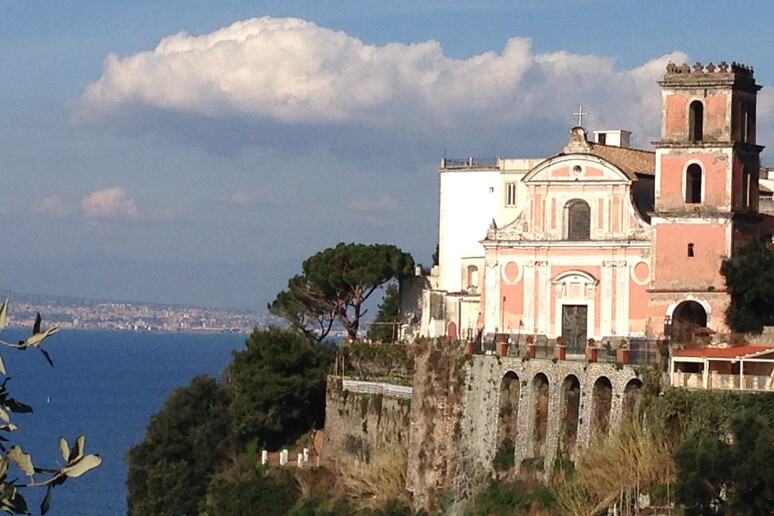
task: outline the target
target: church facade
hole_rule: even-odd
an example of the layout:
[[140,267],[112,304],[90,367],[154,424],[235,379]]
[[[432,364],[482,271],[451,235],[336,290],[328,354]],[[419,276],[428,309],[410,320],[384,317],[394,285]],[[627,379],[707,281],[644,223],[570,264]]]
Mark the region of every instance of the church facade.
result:
[[499,334],[549,340],[562,337],[567,345],[583,347],[590,338],[598,342],[659,338],[677,329],[707,327],[714,331],[726,331],[724,312],[729,300],[718,268],[744,239],[770,237],[771,218],[758,211],[760,146],[756,142],[756,85],[752,69],[738,64],[679,66],[670,63],[662,80],[662,132],[652,151],[630,148],[630,134],[624,130],[587,132],[581,127],[572,128],[567,146],[549,158],[498,159],[490,163],[446,160],[441,161],[438,265],[432,270],[422,297],[421,335],[469,338]]

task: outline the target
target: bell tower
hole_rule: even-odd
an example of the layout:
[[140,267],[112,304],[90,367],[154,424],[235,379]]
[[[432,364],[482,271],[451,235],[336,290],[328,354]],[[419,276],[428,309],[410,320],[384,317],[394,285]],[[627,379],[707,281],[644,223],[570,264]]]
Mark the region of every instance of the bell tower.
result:
[[665,331],[686,331],[698,326],[707,326],[716,331],[725,329],[724,312],[728,302],[723,278],[719,272],[722,259],[732,255],[735,245],[747,236],[757,236],[759,228],[758,199],[759,155],[763,148],[756,144],[756,96],[760,86],[755,83],[752,67],[722,62],[718,65],[668,65],[662,82],[662,108],[661,139],[655,143],[656,153],[655,203],[652,219],[653,233],[649,310],[652,333],[661,334],[660,321],[666,322]]

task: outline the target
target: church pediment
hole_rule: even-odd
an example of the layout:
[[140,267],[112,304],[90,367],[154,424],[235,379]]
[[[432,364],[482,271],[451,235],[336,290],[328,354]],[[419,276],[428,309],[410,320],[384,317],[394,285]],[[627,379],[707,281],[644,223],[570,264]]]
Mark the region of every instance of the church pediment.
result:
[[614,183],[627,184],[631,183],[631,179],[617,167],[603,159],[589,154],[577,153],[579,154],[560,155],[546,160],[538,165],[524,177],[523,181],[527,184],[561,184]]

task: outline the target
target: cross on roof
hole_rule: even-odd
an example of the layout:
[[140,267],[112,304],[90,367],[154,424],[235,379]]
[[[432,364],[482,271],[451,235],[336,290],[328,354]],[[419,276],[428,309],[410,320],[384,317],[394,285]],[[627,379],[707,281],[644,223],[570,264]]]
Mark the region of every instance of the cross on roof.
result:
[[582,105],[580,105],[578,111],[578,112],[573,113],[574,116],[578,116],[578,127],[582,127],[582,117],[585,116],[589,115],[589,113],[583,111],[583,109]]

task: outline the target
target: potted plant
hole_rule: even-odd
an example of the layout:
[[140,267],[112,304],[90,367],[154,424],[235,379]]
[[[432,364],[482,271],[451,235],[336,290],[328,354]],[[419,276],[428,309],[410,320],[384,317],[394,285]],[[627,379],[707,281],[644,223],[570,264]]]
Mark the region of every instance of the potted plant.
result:
[[596,345],[596,341],[592,338],[587,339],[587,346],[585,352],[586,362],[598,362],[598,352],[599,348]]
[[527,357],[531,358],[535,358],[536,354],[536,345],[534,341],[534,337],[530,335],[531,336],[527,336],[526,340],[527,344]]
[[566,360],[566,347],[564,338],[560,335],[556,340],[556,345],[554,349],[554,358],[558,360]]
[[618,348],[616,352],[617,357],[616,358],[618,363],[625,364],[629,363],[629,354],[628,343],[625,339],[621,339]]

